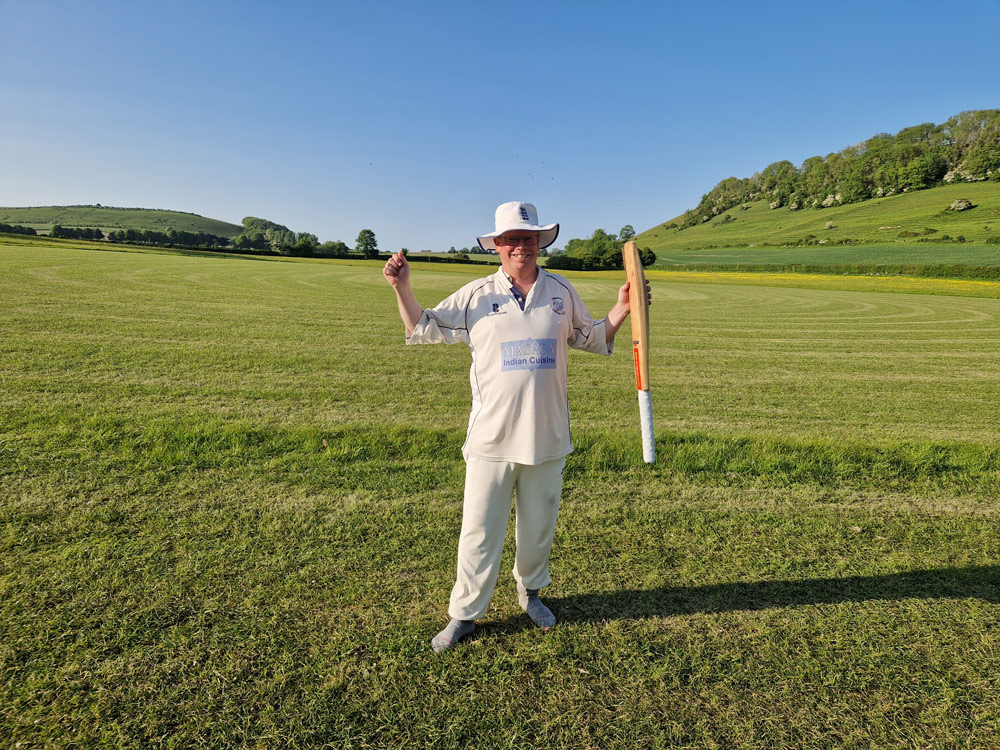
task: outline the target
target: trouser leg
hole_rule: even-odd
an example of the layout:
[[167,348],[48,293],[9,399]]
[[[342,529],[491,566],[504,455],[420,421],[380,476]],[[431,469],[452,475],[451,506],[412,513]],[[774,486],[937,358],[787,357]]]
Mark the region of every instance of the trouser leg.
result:
[[513,574],[518,583],[518,591],[523,595],[526,590],[536,590],[550,583],[549,560],[561,496],[563,471],[566,459],[562,458],[533,466],[521,466],[516,483],[516,540],[517,544]]
[[456,582],[451,593],[449,612],[451,617],[461,620],[474,620],[483,616],[487,609],[496,583],[511,504],[516,465],[504,462],[492,462],[469,457],[467,463],[462,528],[459,541]]

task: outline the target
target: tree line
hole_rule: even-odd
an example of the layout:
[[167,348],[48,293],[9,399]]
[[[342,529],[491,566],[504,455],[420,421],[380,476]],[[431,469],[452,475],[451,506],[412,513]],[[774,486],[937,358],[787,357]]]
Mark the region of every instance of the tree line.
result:
[[0,223],[0,233],[19,234],[32,236],[36,235],[36,231],[34,228],[17,225],[12,225],[4,223]]
[[[547,269],[568,270],[623,270],[622,250],[624,243],[634,238],[635,232],[631,225],[625,225],[618,234],[609,233],[602,229],[596,229],[590,239],[572,239],[567,242],[564,252],[551,252],[546,264]],[[655,262],[656,256],[649,247],[638,249],[642,266],[648,266]]]
[[771,209],[819,209],[958,182],[1000,181],[1000,110],[965,111],[938,125],[927,123],[906,128],[895,135],[881,133],[861,143],[823,157],[813,155],[798,167],[786,160],[776,162],[748,178],[728,177],[705,194],[696,208],[688,211],[678,221],[662,225],[668,229],[683,229],[704,223],[730,209],[760,200],[767,200]]
[[[234,238],[203,232],[192,232],[170,229],[163,231],[144,229],[115,230],[105,233],[99,228],[67,227],[52,225],[50,232],[51,237],[90,240],[105,240],[116,243],[202,249],[229,249],[244,253],[279,254],[295,256],[346,256],[357,252],[367,258],[378,258],[378,245],[373,230],[365,229],[360,231],[354,251],[342,241],[320,242],[315,234],[304,232],[297,233],[280,224],[256,217],[245,217],[242,222],[243,231]],[[35,234],[35,230],[30,228],[0,224],[0,231],[25,234]]]
[[165,231],[128,229],[112,231],[107,234],[107,239],[112,242],[121,243],[165,246],[176,246],[198,248],[227,248],[231,244],[228,237],[202,232],[190,232],[171,229]]
[[65,227],[57,224],[51,226],[49,236],[53,237],[73,239],[103,240],[106,236],[102,230],[98,228],[89,228]]
[[[50,236],[70,239],[101,240],[118,243],[199,249],[227,249],[243,253],[278,254],[307,257],[314,256],[337,257],[361,256],[370,259],[379,258],[378,243],[373,229],[364,229],[360,231],[353,250],[341,241],[319,243],[317,236],[307,232],[296,233],[285,226],[259,217],[245,217],[242,221],[243,231],[233,238],[206,233],[173,230],[128,229],[105,232],[98,228],[64,227],[56,224],[51,227]],[[547,268],[570,270],[621,270],[623,266],[621,251],[624,243],[636,236],[633,227],[626,224],[617,235],[598,228],[589,239],[569,239],[564,252],[557,249],[539,250],[540,257],[548,255]],[[488,254],[477,246],[475,250],[450,248],[448,252],[458,260],[469,260],[468,253]],[[0,231],[35,235],[35,230],[30,228],[0,224]],[[643,267],[655,262],[655,255],[648,247],[639,249]]]
[[[352,252],[351,248],[342,241],[331,241],[320,243],[316,235],[308,232],[297,233],[287,227],[265,219],[249,216],[242,220],[243,231],[233,239],[233,247],[242,250],[253,250],[305,257],[312,256],[346,256]],[[358,236],[354,252],[369,258],[378,258],[378,247],[374,232],[369,229],[362,229]]]
[[57,224],[51,227],[49,236],[59,238],[90,240],[106,240],[113,243],[175,247],[206,248],[226,248],[231,244],[228,237],[202,232],[191,232],[169,229],[165,231],[132,229],[116,230],[105,233],[100,228],[66,227]]

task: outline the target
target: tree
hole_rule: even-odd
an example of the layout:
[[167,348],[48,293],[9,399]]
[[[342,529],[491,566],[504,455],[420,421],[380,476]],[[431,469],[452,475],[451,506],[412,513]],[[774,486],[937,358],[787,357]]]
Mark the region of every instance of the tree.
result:
[[264,250],[273,250],[286,251],[295,246],[297,239],[295,233],[284,226],[261,218],[249,216],[242,219],[243,231],[234,241],[234,245],[241,248],[250,248]]
[[264,235],[271,247],[273,249],[286,254],[290,254],[294,252],[297,241],[296,233],[282,226],[274,226],[266,229]]
[[969,149],[962,166],[977,179],[985,179],[989,177],[995,181],[1000,181],[1000,115],[991,121],[984,124],[978,138]]
[[355,251],[362,253],[365,258],[374,259],[378,257],[378,248],[376,238],[374,232],[369,229],[363,229],[357,237]]
[[324,255],[345,255],[350,251],[347,245],[341,241],[328,241],[321,244],[317,250],[317,254]]
[[298,234],[293,248],[295,255],[304,256],[312,256],[319,248],[319,244],[318,237],[313,234],[304,232]]
[[566,254],[578,258],[582,264],[582,270],[613,270],[622,268],[621,244],[616,235],[607,233],[602,229],[596,229],[589,240],[573,239],[569,240],[566,245]]
[[620,231],[619,236],[619,240],[623,243],[633,239],[636,234],[632,225],[624,225]]

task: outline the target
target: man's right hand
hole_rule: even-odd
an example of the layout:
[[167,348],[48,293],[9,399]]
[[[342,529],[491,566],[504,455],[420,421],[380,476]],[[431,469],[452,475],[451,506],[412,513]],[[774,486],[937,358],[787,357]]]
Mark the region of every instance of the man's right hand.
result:
[[398,288],[400,284],[408,284],[410,276],[410,265],[401,250],[389,258],[384,267],[383,273],[387,281],[394,289]]

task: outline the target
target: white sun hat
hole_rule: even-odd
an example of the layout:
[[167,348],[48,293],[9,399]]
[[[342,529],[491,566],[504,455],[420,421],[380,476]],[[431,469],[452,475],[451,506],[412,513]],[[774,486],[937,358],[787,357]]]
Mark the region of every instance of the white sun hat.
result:
[[502,204],[496,209],[495,218],[495,231],[477,238],[480,245],[484,250],[496,250],[495,238],[509,231],[539,231],[539,248],[546,248],[555,241],[559,231],[559,223],[542,226],[538,225],[537,209],[532,203],[514,201]]

